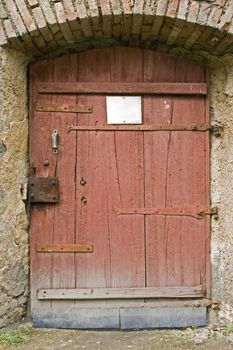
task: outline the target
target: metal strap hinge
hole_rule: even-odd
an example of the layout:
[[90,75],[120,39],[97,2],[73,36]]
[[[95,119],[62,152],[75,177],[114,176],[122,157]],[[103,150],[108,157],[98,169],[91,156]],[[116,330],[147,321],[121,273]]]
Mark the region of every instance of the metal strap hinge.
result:
[[168,207],[166,208],[125,208],[117,209],[116,212],[117,215],[130,215],[134,214],[151,215],[177,216],[189,216],[198,219],[203,219],[206,215],[210,215],[214,217],[214,219],[218,219],[218,207],[210,208],[186,207]]
[[218,220],[219,216],[218,215],[218,208],[216,207],[212,207],[214,208],[208,208],[201,210],[197,213],[197,215],[201,220],[205,215],[209,215],[214,216],[212,217],[216,220]]

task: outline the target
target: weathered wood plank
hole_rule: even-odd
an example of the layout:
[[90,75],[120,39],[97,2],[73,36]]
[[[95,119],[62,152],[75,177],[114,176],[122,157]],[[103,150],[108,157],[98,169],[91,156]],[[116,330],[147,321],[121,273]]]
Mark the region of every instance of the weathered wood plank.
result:
[[[144,234],[144,217],[135,215],[134,217],[120,217],[115,214],[114,207],[121,207],[124,202],[126,206],[144,206],[143,151],[143,132],[127,132],[123,133],[116,130],[111,133],[99,133],[106,137],[109,135],[109,142],[105,144],[105,156],[107,160],[106,174],[105,177],[108,184],[107,198],[109,210],[109,223],[111,235],[111,285],[108,287],[145,287],[145,257]],[[111,74],[112,82],[116,83],[121,82],[140,82],[142,79],[143,63],[143,57],[141,49],[132,49],[125,51],[124,48],[114,48],[111,53]],[[127,70],[125,63],[127,61]]]
[[199,286],[189,287],[180,286],[182,287],[161,287],[155,288],[151,287],[139,288],[110,288],[68,289],[40,289],[37,296],[39,300],[54,299],[64,300],[69,299],[80,299],[84,300],[89,299],[129,299],[152,298],[199,298],[204,296],[205,291],[205,287],[202,285]]
[[66,253],[70,252],[83,253],[89,253],[93,252],[93,245],[91,244],[38,244],[37,247],[37,252],[55,252]]
[[[205,207],[205,199],[206,195],[205,184],[205,159],[204,146],[205,134],[201,133],[193,133],[189,134],[184,132],[182,133],[171,133],[168,153],[167,156],[167,174],[165,183],[167,207],[180,206],[201,206]],[[205,269],[205,219],[201,220],[196,220],[191,217],[167,217],[167,222],[165,232],[165,236],[166,272],[166,285],[194,285],[205,284],[204,280],[206,272]],[[198,99],[193,96],[180,96],[173,99],[171,110],[172,123],[194,123],[205,123],[205,113],[204,109],[206,97],[200,96]],[[182,58],[177,61],[175,76],[176,81],[182,80],[188,82],[205,82],[204,71],[204,66],[195,64]]]
[[[59,144],[58,153],[53,155],[56,160],[56,174],[59,178],[60,190],[60,204],[54,207],[53,236],[52,244],[57,244],[76,243],[74,239],[75,223],[75,212],[74,208],[75,202],[75,160],[76,136],[65,133],[66,123],[70,123],[74,124],[76,120],[76,113],[69,113],[64,119],[64,113],[60,112],[59,113],[51,112],[51,130],[57,129],[59,136]],[[55,252],[53,254],[48,253],[52,258],[52,269],[51,288],[75,288],[75,254]],[[61,83],[64,81],[75,82],[77,78],[78,61],[76,55],[65,55],[54,60],[54,82]],[[51,102],[56,105],[65,104],[71,105],[77,103],[78,96],[70,96],[54,95]],[[70,307],[73,305],[73,301],[67,301],[59,302],[59,306]],[[52,301],[52,307],[56,307],[56,301]],[[44,254],[38,253],[43,259]],[[45,112],[39,112],[43,116]],[[42,239],[41,243],[45,243]]]
[[[144,146],[145,186],[146,190],[145,195],[145,207],[166,207],[166,188],[165,184],[167,173],[167,155],[170,138],[169,131],[157,132],[144,132]],[[166,237],[165,228],[167,218],[164,216],[149,215],[145,217],[146,235],[146,278],[147,286],[167,286],[166,275],[166,266],[167,262],[166,245]],[[157,52],[144,50],[144,83],[156,81],[161,82],[166,81],[171,83],[175,83],[176,58],[168,55],[161,55]],[[172,125],[171,115],[172,111],[172,96],[165,96],[160,95],[156,96],[144,96],[143,107],[144,125],[165,124]]]
[[[114,298],[84,299],[37,299],[37,290],[41,288],[59,290],[125,287],[163,287],[168,288],[182,286],[193,288],[200,285],[205,286],[200,297],[177,298],[162,296],[161,308],[168,308],[174,302],[173,307],[190,306],[189,310],[178,314],[187,320],[195,306],[206,306],[203,297],[210,282],[209,265],[209,217],[197,220],[191,217],[159,216],[150,214],[147,209],[188,207],[209,208],[209,131],[208,107],[206,101],[207,86],[202,66],[185,60],[147,50],[128,48],[112,48],[75,54],[70,58],[58,58],[51,71],[44,63],[37,63],[33,80],[30,124],[31,160],[36,156],[35,166],[37,175],[46,176],[56,173],[61,179],[61,202],[57,208],[51,207],[47,210],[34,206],[32,214],[32,297],[33,313],[40,324],[55,326],[100,327],[112,325],[120,329],[119,307],[106,314],[97,311],[100,306],[122,305],[131,304],[135,308],[145,298],[140,293],[130,299],[116,293]],[[142,94],[143,125],[106,125],[106,94]],[[74,254],[70,252],[36,253],[36,244],[67,244],[92,242],[94,249],[93,254]],[[122,316],[123,327],[132,327],[137,317],[143,320],[138,327],[158,325],[156,313],[149,306],[149,313],[138,312]],[[57,156],[51,153],[50,135],[53,128],[59,129],[60,151]],[[79,118],[78,111],[71,108],[79,106],[92,106],[93,113],[87,111]],[[52,105],[52,113],[35,110],[37,104]],[[86,311],[78,313],[82,305],[96,306],[91,314],[92,321]],[[129,208],[131,215],[116,215],[116,208]],[[177,317],[168,312],[164,317],[164,325],[168,317],[173,317],[171,325],[177,324]],[[60,91],[42,89],[38,95],[38,86],[52,88],[59,86]],[[158,297],[146,297],[147,304],[154,304]],[[73,126],[80,132],[67,133],[67,126]],[[67,115],[66,107],[72,111]],[[85,185],[81,184],[83,178]]]
[[113,125],[83,126],[74,126],[70,125],[67,130],[68,132],[73,131],[198,131],[203,132],[211,129],[211,126],[208,124],[200,124],[178,125],[166,124],[144,125],[129,125],[125,124],[127,125]]
[[[103,302],[103,300],[96,300],[92,299],[86,300],[75,300],[75,304],[74,308],[80,308],[95,309],[96,307],[100,308],[109,309],[117,307],[118,308],[128,308],[137,307],[150,309],[151,308],[164,308],[187,307],[191,307],[195,308],[204,307],[210,307],[216,304],[213,300],[204,298],[186,298],[182,299],[182,298],[178,299],[168,298],[152,298],[128,299],[109,299],[106,303],[101,305],[100,302]],[[56,302],[58,306],[59,304],[59,309],[66,309],[65,305],[61,305],[66,301],[57,299]],[[43,304],[49,301],[48,299],[44,300],[39,299],[39,303]]]
[[[108,218],[108,208],[106,190],[106,183],[105,176],[106,172],[105,145],[108,144],[108,139],[100,137],[87,131],[81,133],[77,133],[76,158],[76,203],[75,207],[76,215],[76,233],[75,231],[76,242],[92,242],[94,249],[93,254],[76,254],[75,262],[76,276],[76,288],[101,287],[105,287],[110,285],[110,275],[111,271]],[[104,81],[110,81],[110,68],[108,63],[110,51],[106,50],[92,50],[91,53],[87,52],[83,52],[79,54],[79,60],[78,81],[96,81],[96,83]],[[92,114],[86,114],[76,120],[76,125],[94,125],[97,123],[104,123],[106,120],[105,96],[81,95],[78,98],[80,104],[93,106],[93,110]],[[82,178],[86,183],[83,187],[81,184]],[[86,202],[82,200],[85,197]]]
[[37,92],[45,94],[119,94],[147,94],[151,95],[156,94],[173,94],[178,95],[182,94],[186,95],[207,95],[207,83],[166,83],[168,82],[160,83],[147,83],[137,82],[137,84],[133,83],[117,82],[94,82],[96,83],[88,82],[80,82],[78,83],[39,83],[37,86]]
[[79,104],[69,104],[65,103],[61,104],[57,103],[58,104],[53,103],[49,104],[41,103],[37,103],[36,108],[37,111],[46,112],[56,112],[75,113],[92,113],[93,108],[91,107],[93,106],[87,106]]
[[[29,139],[30,161],[31,168],[34,169],[35,176],[39,176],[43,177],[54,176],[55,166],[54,159],[49,151],[51,147],[50,132],[51,117],[49,112],[41,114],[41,113],[34,110],[37,98],[37,94],[34,94],[34,86],[40,81],[53,81],[53,74],[54,60],[49,60],[47,61],[41,61],[31,66],[30,73],[30,92],[31,96],[30,101]],[[31,303],[32,309],[37,308],[50,308],[51,301],[46,302],[41,305],[38,301],[36,295],[37,291],[42,285],[47,288],[51,288],[52,260],[51,254],[38,255],[36,251],[36,244],[45,243],[52,243],[53,238],[54,206],[53,204],[44,204],[43,206],[39,205],[35,205],[31,207],[30,214],[30,257],[31,271],[30,275],[31,279]],[[43,103],[51,103],[51,96],[45,95],[41,97]],[[43,166],[43,162],[46,158],[49,162],[49,166]],[[46,227],[46,236],[41,235],[41,230]]]

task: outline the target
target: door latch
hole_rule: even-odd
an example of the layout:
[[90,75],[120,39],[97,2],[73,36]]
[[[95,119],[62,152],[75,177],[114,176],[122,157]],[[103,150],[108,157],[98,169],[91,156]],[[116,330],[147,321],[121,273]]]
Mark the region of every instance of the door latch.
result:
[[59,201],[59,182],[57,177],[31,177],[29,180],[29,188],[28,186],[29,192],[28,190],[29,199],[30,203],[58,203]]
[[52,149],[53,153],[57,154],[58,152],[59,142],[59,138],[58,131],[55,129],[54,129],[51,135],[51,141]]

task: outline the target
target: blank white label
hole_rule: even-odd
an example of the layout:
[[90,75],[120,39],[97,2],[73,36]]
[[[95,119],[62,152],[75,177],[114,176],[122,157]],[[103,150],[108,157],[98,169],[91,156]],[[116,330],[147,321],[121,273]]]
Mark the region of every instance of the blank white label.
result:
[[107,124],[141,124],[142,122],[141,96],[107,96],[106,100],[107,106]]

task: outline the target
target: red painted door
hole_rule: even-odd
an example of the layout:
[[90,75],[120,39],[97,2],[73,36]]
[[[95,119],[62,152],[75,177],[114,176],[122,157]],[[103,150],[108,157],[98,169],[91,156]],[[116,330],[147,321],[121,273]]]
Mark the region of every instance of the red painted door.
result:
[[[125,295],[134,300],[134,293],[141,293],[142,299],[148,297],[149,291],[154,299],[164,296],[178,298],[188,290],[187,298],[200,297],[209,297],[209,237],[210,233],[209,164],[209,122],[205,66],[148,50],[127,48],[114,48],[93,50],[35,63],[30,68],[30,163],[34,178],[56,176],[59,180],[60,203],[54,204],[31,203],[31,263],[32,307],[34,311],[58,306],[60,297],[38,298],[38,289],[48,293],[52,289],[55,294],[66,288],[67,298],[62,298],[63,305],[74,305],[74,299],[69,294],[71,290],[76,293],[88,288],[104,293],[107,299],[115,290],[120,300]],[[106,97],[115,94],[141,96],[142,125],[107,125]],[[59,140],[58,152],[54,153],[51,146],[51,135],[54,130],[58,130]],[[85,252],[75,251],[76,244],[89,245],[93,251]]]

